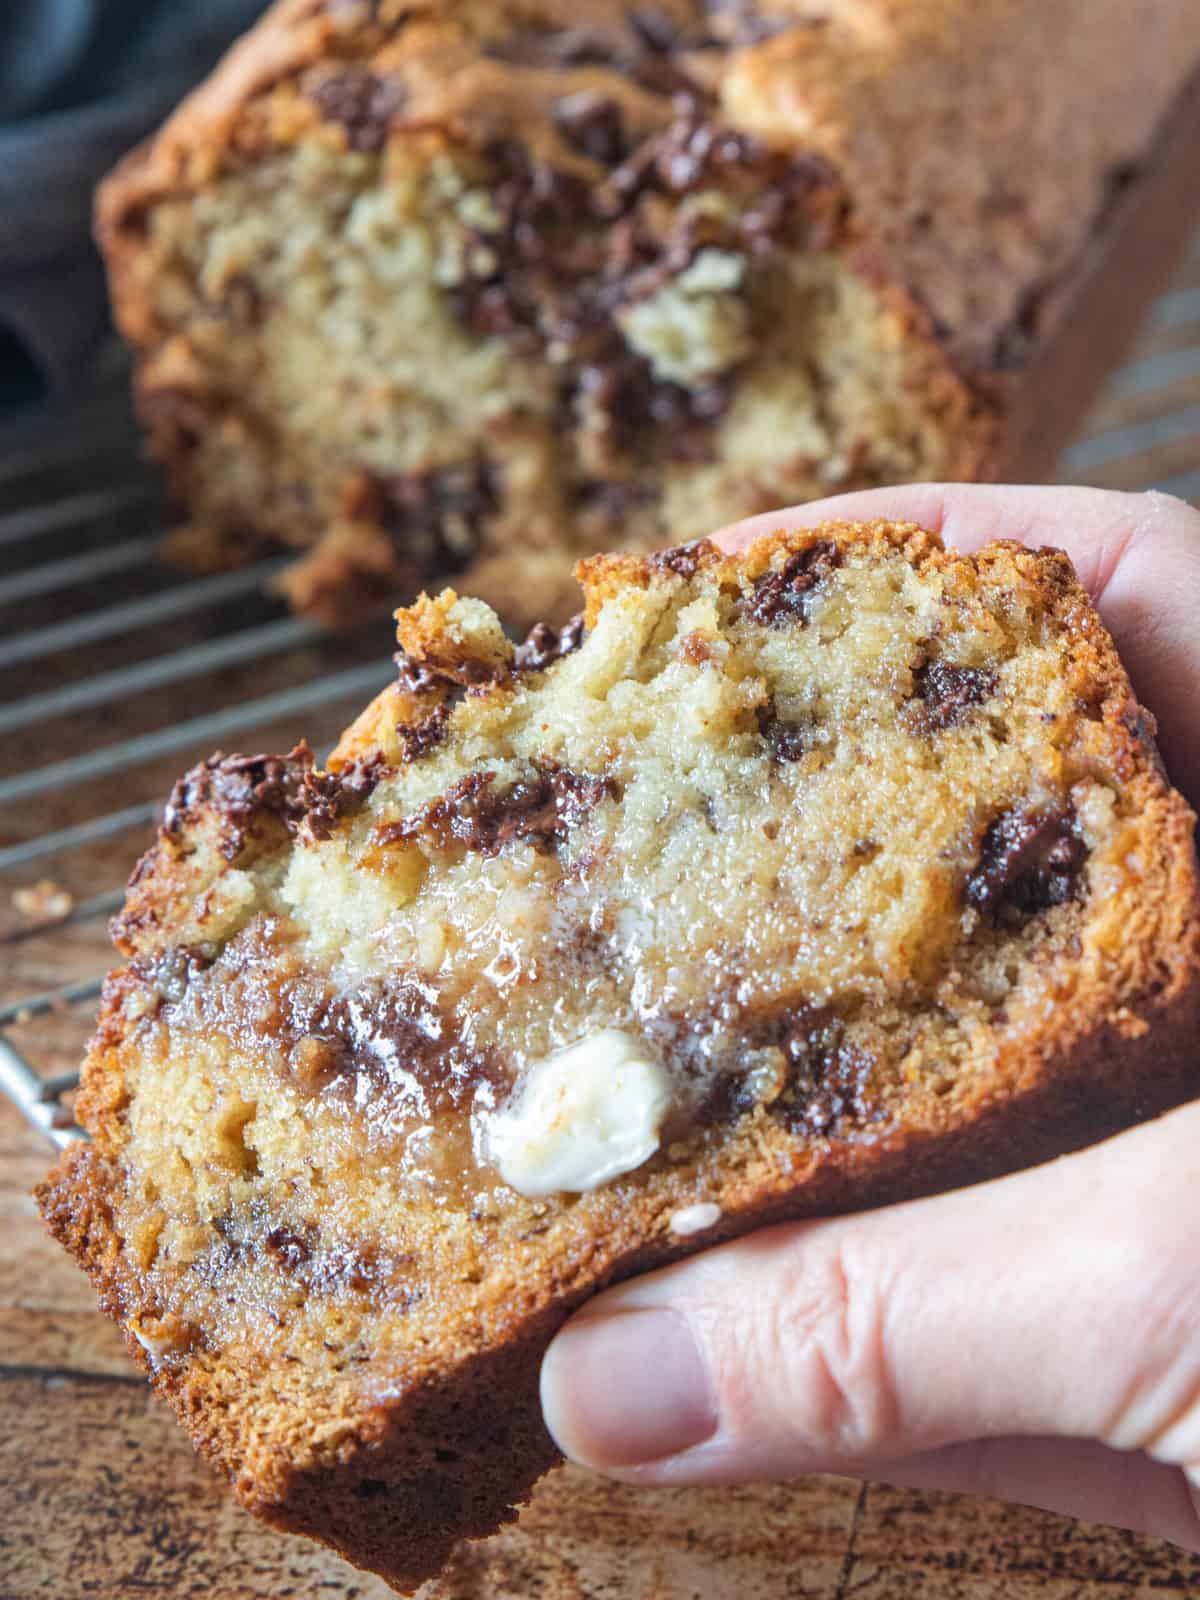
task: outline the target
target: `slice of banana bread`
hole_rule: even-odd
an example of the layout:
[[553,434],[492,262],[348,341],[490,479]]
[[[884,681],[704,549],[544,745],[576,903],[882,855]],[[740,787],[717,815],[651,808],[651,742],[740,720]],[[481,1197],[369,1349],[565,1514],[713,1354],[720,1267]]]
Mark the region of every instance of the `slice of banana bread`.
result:
[[[280,545],[310,551],[284,581],[296,606],[330,619],[357,618],[365,601],[409,598],[429,574],[471,567],[471,589],[515,616],[558,617],[578,554],[685,538],[693,529],[849,488],[916,480],[1043,476],[1097,372],[1080,350],[1065,364],[1090,370],[1076,397],[1042,411],[1035,398],[1050,376],[1013,388],[1056,341],[1067,287],[1084,278],[1121,194],[1135,183],[1200,52],[1200,5],[1183,0],[653,0],[281,0],[208,84],[104,188],[98,218],[119,323],[138,354],[138,404],[186,521],[175,547],[204,565],[234,562]],[[1086,345],[1100,348],[1169,250],[1162,225],[1137,228],[1137,261],[1101,315],[1087,316]],[[1194,200],[1194,131],[1170,195],[1181,238]],[[1042,470],[1034,471],[1025,432],[1038,436]]]
[[493,1530],[555,1458],[536,1403],[539,1356],[566,1313],[602,1284],[770,1220],[865,1206],[977,1179],[1080,1145],[1185,1098],[1200,1085],[1200,914],[1191,812],[1169,784],[1113,646],[1063,554],[1000,544],[961,558],[915,526],[878,523],[770,536],[734,559],[706,543],[584,562],[585,617],[561,633],[542,627],[515,650],[486,605],[448,592],[399,613],[400,676],[350,728],[324,771],[302,745],[287,757],[215,757],[179,783],[114,929],[128,964],[110,978],[78,1105],[93,1142],[68,1154],[38,1194],[51,1229],[85,1267],[162,1394],[253,1512],[324,1541],[403,1588],[434,1571],[456,1539]]

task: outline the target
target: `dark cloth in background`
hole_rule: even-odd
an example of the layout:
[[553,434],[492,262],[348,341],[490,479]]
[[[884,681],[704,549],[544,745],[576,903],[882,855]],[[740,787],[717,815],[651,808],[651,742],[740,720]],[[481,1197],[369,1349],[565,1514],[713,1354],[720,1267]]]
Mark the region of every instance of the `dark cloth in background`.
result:
[[190,87],[210,70],[229,43],[264,10],[263,0],[0,0],[0,422],[69,394],[107,328],[107,309],[102,274],[90,237],[92,200],[95,184],[123,153],[159,123]]

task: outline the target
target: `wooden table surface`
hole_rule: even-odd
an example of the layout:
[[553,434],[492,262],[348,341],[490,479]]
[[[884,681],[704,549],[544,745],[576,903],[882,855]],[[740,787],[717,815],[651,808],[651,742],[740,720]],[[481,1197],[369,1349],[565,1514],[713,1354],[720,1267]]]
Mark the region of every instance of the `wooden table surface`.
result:
[[[221,743],[227,748],[286,748],[303,733],[320,749],[368,696],[361,683],[319,704],[335,673],[384,676],[388,639],[381,629],[331,643],[291,631],[277,609],[250,592],[155,619],[136,610],[142,600],[173,593],[180,579],[132,556],[128,568],[97,583],[83,573],[92,554],[153,532],[153,511],[126,508],[77,520],[52,551],[84,563],[38,598],[23,591],[5,607],[5,576],[51,553],[33,538],[0,538],[0,641],[91,616],[98,606],[128,605],[86,649],[64,646],[5,666],[0,705],[38,694],[37,714],[0,738],[0,1005],[102,973],[108,959],[102,911],[148,838],[148,810],[184,766]],[[113,1328],[96,1314],[86,1282],[42,1233],[28,1194],[50,1159],[42,1139],[0,1098],[0,1600],[156,1600],[333,1597],[381,1600],[386,1590],[310,1544],[266,1531],[235,1507],[149,1392]],[[566,1471],[545,1481],[516,1528],[465,1552],[427,1600],[850,1600],[1121,1600],[1200,1594],[1200,1562],[1160,1543],[999,1504],[822,1479],[752,1491],[640,1493]],[[1200,500],[1200,250],[1156,311],[1131,364],[1098,407],[1063,475],[1119,488],[1161,483]],[[14,532],[5,511],[122,482],[129,427],[106,389],[80,412],[76,460],[65,460],[61,441],[29,450],[18,470],[0,460],[0,534]],[[10,1024],[5,1033],[45,1075],[74,1068],[90,1026],[91,999]],[[139,667],[249,630],[266,628],[250,661],[233,649],[221,663],[138,677]],[[20,854],[39,835],[146,805],[124,828],[49,855]],[[43,878],[71,900],[73,916],[46,928],[26,891]],[[39,777],[35,768],[116,749],[120,757]],[[123,742],[167,728],[184,730],[172,749]],[[232,706],[229,726],[188,723]],[[279,700],[299,683],[315,686],[299,703]]]

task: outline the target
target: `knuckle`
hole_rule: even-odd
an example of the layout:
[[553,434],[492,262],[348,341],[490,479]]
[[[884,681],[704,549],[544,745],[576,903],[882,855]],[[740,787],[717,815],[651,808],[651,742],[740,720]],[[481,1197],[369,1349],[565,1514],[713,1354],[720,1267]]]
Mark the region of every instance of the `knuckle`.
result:
[[831,1462],[861,1459],[881,1452],[896,1435],[898,1412],[886,1312],[887,1286],[877,1260],[864,1259],[849,1240],[832,1235],[818,1244],[813,1240],[802,1252],[796,1271],[776,1295],[770,1316],[761,1320],[760,1337],[768,1347],[760,1353],[786,1376],[787,1423],[800,1445]]

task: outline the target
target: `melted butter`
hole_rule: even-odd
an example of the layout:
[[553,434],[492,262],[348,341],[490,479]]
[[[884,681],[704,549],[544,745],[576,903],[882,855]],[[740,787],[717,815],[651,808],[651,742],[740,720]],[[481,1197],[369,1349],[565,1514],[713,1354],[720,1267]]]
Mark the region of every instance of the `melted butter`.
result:
[[485,1153],[508,1185],[527,1197],[592,1190],[643,1165],[659,1148],[661,1127],[672,1100],[672,1079],[640,1041],[617,1029],[604,1029],[528,1068],[516,1096],[486,1121],[484,1132]]

